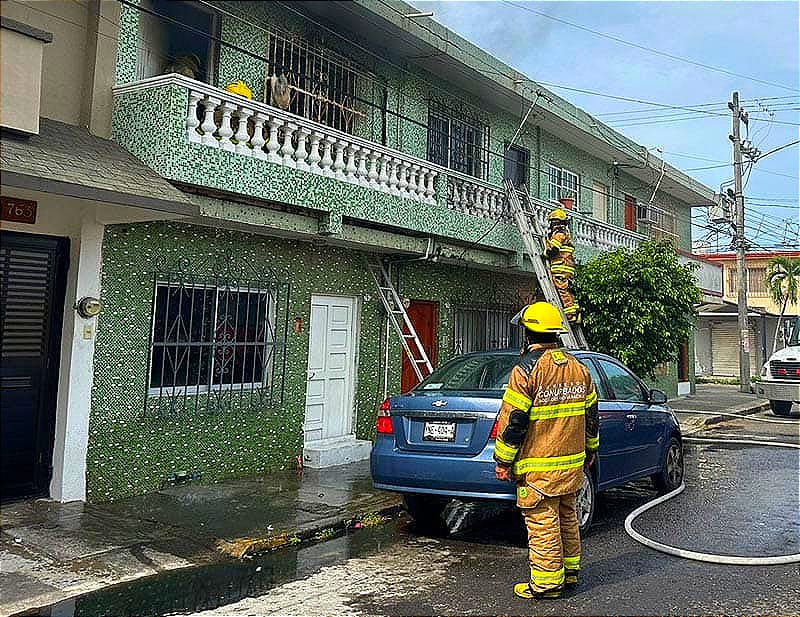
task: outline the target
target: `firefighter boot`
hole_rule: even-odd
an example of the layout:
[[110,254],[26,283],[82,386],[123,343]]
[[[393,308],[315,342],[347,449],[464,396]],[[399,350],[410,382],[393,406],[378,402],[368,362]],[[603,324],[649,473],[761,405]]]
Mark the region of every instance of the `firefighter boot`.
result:
[[535,600],[544,599],[557,599],[561,597],[561,588],[556,588],[545,591],[534,591],[529,583],[517,583],[514,587],[514,594],[518,597],[525,599],[531,599]]

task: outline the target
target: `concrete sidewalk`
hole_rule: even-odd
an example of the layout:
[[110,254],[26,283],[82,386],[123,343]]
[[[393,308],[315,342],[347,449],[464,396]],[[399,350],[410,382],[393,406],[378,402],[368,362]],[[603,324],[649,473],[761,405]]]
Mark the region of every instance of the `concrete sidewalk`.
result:
[[290,472],[211,485],[188,485],[165,488],[159,492],[105,504],[61,503],[39,500],[4,504],[0,509],[0,616],[46,605],[100,588],[173,569],[245,557],[250,554],[305,542],[332,538],[346,528],[373,524],[400,509],[400,497],[372,489],[368,461],[320,470],[306,469],[302,477]]
[[769,410],[769,402],[749,393],[741,393],[737,385],[697,384],[695,394],[674,398],[669,401],[669,405],[677,414],[684,432],[689,432],[700,430],[705,427],[731,418],[721,414],[719,412],[747,415]]

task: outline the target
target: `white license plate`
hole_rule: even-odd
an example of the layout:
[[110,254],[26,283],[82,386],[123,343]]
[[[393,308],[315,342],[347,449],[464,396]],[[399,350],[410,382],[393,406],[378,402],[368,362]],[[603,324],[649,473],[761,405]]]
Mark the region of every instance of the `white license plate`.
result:
[[431,441],[454,442],[455,440],[456,422],[425,422],[423,436],[423,440]]

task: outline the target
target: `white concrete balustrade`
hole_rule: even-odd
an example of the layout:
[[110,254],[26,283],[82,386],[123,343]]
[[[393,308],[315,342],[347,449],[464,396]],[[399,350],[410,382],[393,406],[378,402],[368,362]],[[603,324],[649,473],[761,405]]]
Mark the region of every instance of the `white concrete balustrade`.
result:
[[513,217],[510,211],[508,203],[502,188],[489,184],[482,180],[452,171],[447,171],[447,205],[451,209],[486,218],[495,219],[500,218],[513,224]]
[[411,156],[356,137],[275,108],[194,81],[189,91],[185,123],[187,141],[265,160],[287,167],[310,172],[426,204],[435,205],[436,179],[440,172],[436,166]]

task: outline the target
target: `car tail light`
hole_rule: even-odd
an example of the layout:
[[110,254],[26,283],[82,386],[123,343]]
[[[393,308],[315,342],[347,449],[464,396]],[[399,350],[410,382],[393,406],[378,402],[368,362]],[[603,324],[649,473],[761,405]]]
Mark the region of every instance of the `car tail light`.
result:
[[376,420],[376,430],[378,434],[393,434],[393,430],[392,421],[389,412],[391,407],[390,403],[390,399],[387,399],[383,401],[379,407],[378,414]]
[[495,420],[489,436],[489,439],[496,439],[498,435],[498,429],[499,425],[498,420]]

